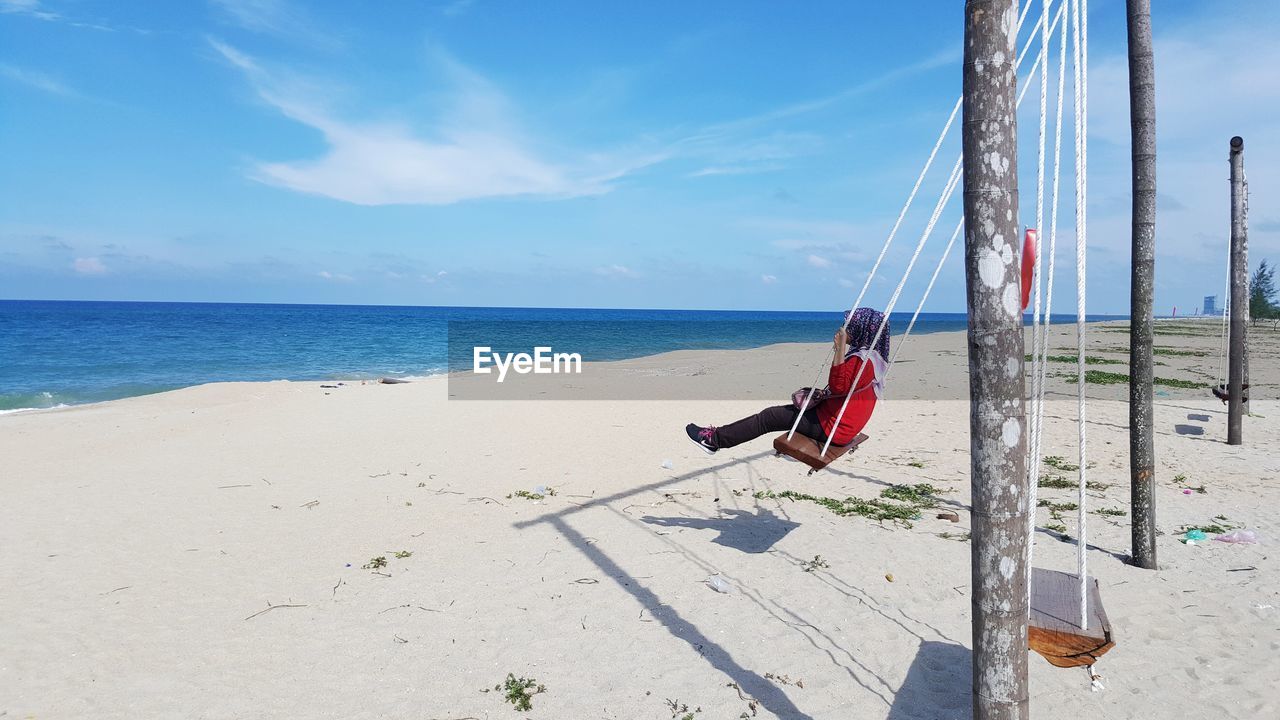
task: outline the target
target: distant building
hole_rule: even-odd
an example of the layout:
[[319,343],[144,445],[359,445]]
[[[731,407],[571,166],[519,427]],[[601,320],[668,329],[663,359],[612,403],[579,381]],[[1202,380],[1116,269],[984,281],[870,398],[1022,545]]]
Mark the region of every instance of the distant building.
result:
[[1203,315],[1217,315],[1219,311],[1216,307],[1216,296],[1205,296],[1203,304]]

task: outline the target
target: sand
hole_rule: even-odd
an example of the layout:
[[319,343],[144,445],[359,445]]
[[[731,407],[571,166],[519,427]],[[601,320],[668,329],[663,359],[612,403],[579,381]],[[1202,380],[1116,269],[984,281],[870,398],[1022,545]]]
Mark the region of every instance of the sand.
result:
[[[963,333],[913,338],[891,378],[891,397],[876,411],[864,449],[816,475],[772,454],[766,439],[708,457],[682,437],[685,422],[723,422],[779,401],[811,380],[827,351],[820,346],[784,345],[745,351],[692,351],[593,366],[581,379],[554,379],[563,391],[647,400],[449,400],[465,380],[322,388],[315,382],[226,383],[107,403],[0,417],[0,549],[0,718],[681,718],[970,718],[969,455]],[[1258,332],[1254,342],[1252,411],[1242,448],[1225,445],[1225,407],[1203,389],[1157,388],[1159,572],[1130,567],[1127,516],[1089,515],[1089,571],[1099,579],[1118,645],[1098,665],[1106,690],[1092,693],[1087,674],[1030,658],[1031,709],[1037,717],[1280,717],[1280,591],[1276,558],[1280,423],[1275,333]],[[1090,478],[1111,487],[1090,493],[1087,507],[1128,510],[1126,386],[1089,386]],[[926,482],[944,489],[939,507],[959,512],[958,524],[926,514],[908,527],[833,514],[817,504],[753,497],[767,491],[874,498],[888,485]],[[1216,350],[1208,357],[1161,356],[1157,376],[1206,380],[1217,371],[1217,326],[1165,325],[1199,335],[1159,335],[1159,345]],[[1071,385],[1054,377],[1044,454],[1074,458],[1076,427]],[[1263,545],[1181,544],[1177,529],[1219,517],[1259,533]],[[1036,565],[1073,572],[1075,546],[1044,530],[1037,533]],[[528,712],[516,712],[495,689],[511,673],[545,685]],[[1091,335],[1090,354],[1122,360],[1126,334],[1103,328]],[[512,495],[540,485],[557,492],[539,500]],[[1071,347],[1071,331],[1057,328],[1051,347]],[[1041,497],[1070,502],[1074,490],[1045,490]],[[715,573],[731,586],[725,595],[705,583]],[[1075,512],[1065,512],[1065,533],[1075,536]],[[827,566],[803,569],[817,555]]]

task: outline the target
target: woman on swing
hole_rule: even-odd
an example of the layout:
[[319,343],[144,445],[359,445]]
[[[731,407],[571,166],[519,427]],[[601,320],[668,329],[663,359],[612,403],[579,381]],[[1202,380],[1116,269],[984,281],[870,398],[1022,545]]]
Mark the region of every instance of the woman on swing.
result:
[[[848,445],[867,424],[881,391],[889,349],[889,326],[882,313],[869,308],[857,308],[835,335],[833,356],[826,389],[815,392],[796,428],[797,432],[814,440],[820,447],[832,436],[832,446]],[[691,423],[685,428],[689,438],[709,454],[741,444],[771,432],[790,431],[809,392],[807,388],[795,392],[792,404],[775,406],[727,425],[702,427]],[[859,382],[837,427],[837,417],[845,396],[849,394],[856,376]],[[870,347],[882,320],[886,324],[874,348]],[[870,363],[866,369],[859,372],[864,363]]]

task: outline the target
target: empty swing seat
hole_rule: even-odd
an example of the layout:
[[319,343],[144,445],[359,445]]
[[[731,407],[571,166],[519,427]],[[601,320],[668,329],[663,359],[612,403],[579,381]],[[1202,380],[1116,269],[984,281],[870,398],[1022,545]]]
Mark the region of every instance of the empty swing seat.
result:
[[773,446],[777,455],[787,455],[811,467],[809,474],[822,469],[835,460],[854,450],[869,438],[866,434],[860,433],[847,445],[840,446],[832,444],[823,456],[821,445],[809,437],[796,432],[789,440],[786,432],[774,439]]
[[[1229,387],[1224,384],[1220,384],[1212,390],[1213,395],[1219,399],[1224,403],[1228,403],[1230,400]],[[1242,402],[1248,402],[1249,398],[1247,394],[1249,388],[1249,384],[1243,384],[1242,389],[1243,393]]]
[[1081,629],[1078,623],[1080,611],[1079,579],[1077,575],[1039,568],[1032,568],[1031,610],[1028,631],[1029,647],[1057,667],[1089,666],[1115,645],[1111,628],[1101,601],[1097,579],[1090,577],[1087,584],[1088,599],[1088,629]]

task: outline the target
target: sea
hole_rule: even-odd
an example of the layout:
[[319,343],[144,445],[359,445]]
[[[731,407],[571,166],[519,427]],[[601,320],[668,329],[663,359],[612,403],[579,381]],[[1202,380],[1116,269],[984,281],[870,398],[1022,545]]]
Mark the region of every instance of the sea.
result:
[[[556,352],[577,352],[586,362],[625,359],[684,349],[743,349],[784,342],[828,342],[841,319],[842,312],[805,312],[324,305],[0,300],[0,413],[105,401],[220,381],[411,379],[470,368],[473,346],[483,343],[498,352],[528,352],[537,346],[552,346]],[[922,313],[912,334],[966,329],[964,313]],[[911,314],[894,313],[890,319],[894,335],[903,332]],[[1054,316],[1053,322],[1075,322],[1074,315]],[[1124,319],[1099,315],[1089,320]]]

